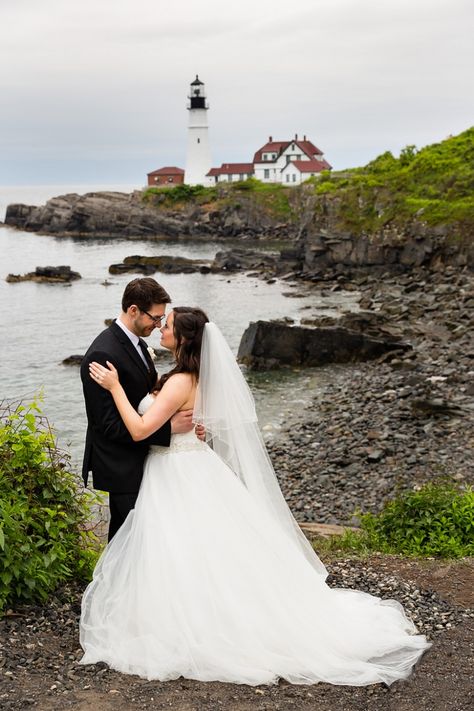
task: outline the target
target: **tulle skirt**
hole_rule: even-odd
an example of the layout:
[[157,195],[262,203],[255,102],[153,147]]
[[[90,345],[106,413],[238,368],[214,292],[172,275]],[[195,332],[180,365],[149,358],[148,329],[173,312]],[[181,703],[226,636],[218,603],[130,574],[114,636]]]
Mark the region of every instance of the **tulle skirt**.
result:
[[204,681],[221,681],[253,685],[276,683],[280,677],[294,684],[312,684],[322,681],[334,684],[363,685],[406,678],[430,643],[418,633],[398,602],[379,598],[360,591],[332,589],[271,517],[262,512],[233,472],[203,442],[195,446],[184,436],[180,446],[169,449],[155,447],[147,458],[141,490],[135,508],[102,555],[83,599],[80,634],[84,655],[80,663],[87,664],[103,661],[119,671],[161,681],[182,677]]

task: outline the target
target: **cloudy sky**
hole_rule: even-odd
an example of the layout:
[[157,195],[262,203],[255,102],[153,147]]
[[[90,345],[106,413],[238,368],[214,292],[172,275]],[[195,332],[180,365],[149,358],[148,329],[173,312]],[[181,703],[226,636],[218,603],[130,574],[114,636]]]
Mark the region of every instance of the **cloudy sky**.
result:
[[426,145],[462,131],[474,123],[473,59],[474,2],[463,0],[201,0],[0,0],[0,185],[90,183],[108,182],[143,185],[146,173],[163,165],[185,166],[188,85],[197,73],[205,81],[210,103],[209,119],[213,163],[249,160],[270,134],[277,140],[305,134],[322,150],[335,169],[364,164],[387,149],[397,154],[406,144]]

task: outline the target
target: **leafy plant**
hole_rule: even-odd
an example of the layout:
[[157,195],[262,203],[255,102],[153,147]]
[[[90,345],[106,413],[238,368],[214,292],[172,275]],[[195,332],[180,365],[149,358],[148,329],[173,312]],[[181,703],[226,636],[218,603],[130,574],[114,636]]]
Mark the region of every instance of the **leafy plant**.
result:
[[334,537],[333,546],[345,550],[352,550],[362,552],[376,551],[421,556],[437,556],[455,558],[474,555],[474,490],[470,487],[462,488],[448,480],[440,480],[426,484],[418,489],[399,493],[394,499],[387,502],[379,514],[366,513],[361,515],[361,532],[348,530],[340,537]]
[[37,403],[33,402],[28,405],[21,404],[13,408],[3,403],[0,408],[0,613],[13,602],[43,600],[61,582],[73,577],[89,578],[97,557],[97,539],[90,525],[91,502],[98,501],[98,496],[80,490],[75,475],[68,470],[69,458],[58,450],[54,436]]

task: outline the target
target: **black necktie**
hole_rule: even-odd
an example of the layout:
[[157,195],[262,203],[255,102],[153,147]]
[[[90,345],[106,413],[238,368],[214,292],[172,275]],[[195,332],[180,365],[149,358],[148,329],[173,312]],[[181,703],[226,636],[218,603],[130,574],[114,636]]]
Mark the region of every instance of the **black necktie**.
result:
[[139,340],[138,344],[142,352],[145,359],[145,363],[148,370],[149,371],[153,370],[152,369],[152,365],[151,357],[148,351],[147,347],[145,343],[142,339],[139,339]]

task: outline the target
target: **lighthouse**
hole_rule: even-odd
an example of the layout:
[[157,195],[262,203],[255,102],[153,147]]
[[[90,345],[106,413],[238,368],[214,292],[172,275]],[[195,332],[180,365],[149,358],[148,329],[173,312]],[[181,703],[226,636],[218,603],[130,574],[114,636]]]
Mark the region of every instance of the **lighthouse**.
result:
[[211,158],[208,133],[208,123],[207,116],[208,104],[206,98],[205,86],[196,74],[195,80],[190,84],[190,88],[188,108],[189,114],[187,151],[184,183],[191,185],[205,185],[211,181],[206,176],[211,168]]

